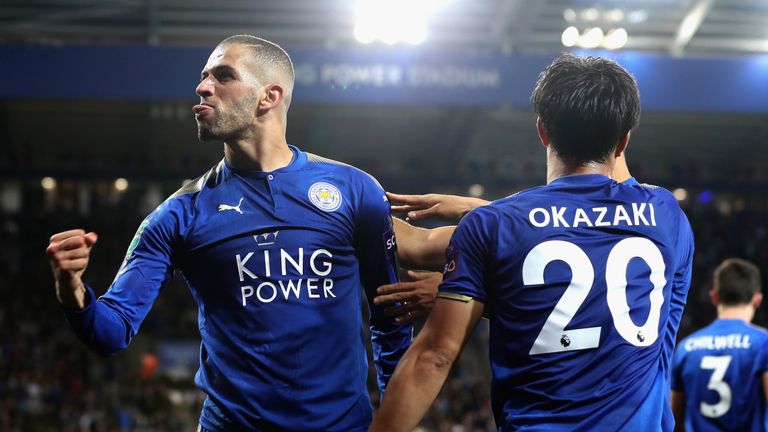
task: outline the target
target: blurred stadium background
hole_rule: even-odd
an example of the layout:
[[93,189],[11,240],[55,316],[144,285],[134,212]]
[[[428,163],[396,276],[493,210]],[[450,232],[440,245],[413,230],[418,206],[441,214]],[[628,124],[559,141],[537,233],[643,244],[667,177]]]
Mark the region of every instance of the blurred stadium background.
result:
[[[444,192],[498,198],[545,181],[544,149],[538,145],[528,98],[537,74],[558,52],[569,51],[613,57],[637,76],[645,109],[628,151],[629,167],[638,179],[673,190],[692,221],[697,243],[693,282],[680,334],[681,338],[715,318],[707,297],[711,268],[726,256],[751,259],[768,272],[768,0],[219,0],[0,0],[0,431],[187,431],[195,429],[202,397],[191,382],[197,363],[196,308],[179,277],[166,287],[130,348],[109,361],[87,352],[68,329],[56,302],[44,249],[51,233],[79,225],[101,234],[86,277],[100,293],[107,288],[141,219],[168,195],[221,159],[221,148],[199,144],[191,111],[200,70],[216,42],[232,34],[249,33],[284,45],[296,63],[297,85],[289,119],[288,141],[306,150],[350,163],[375,175],[388,190],[407,193]],[[425,430],[458,432],[494,430],[489,408],[485,329],[481,327],[423,425]],[[760,310],[755,321],[765,324],[765,310]]]

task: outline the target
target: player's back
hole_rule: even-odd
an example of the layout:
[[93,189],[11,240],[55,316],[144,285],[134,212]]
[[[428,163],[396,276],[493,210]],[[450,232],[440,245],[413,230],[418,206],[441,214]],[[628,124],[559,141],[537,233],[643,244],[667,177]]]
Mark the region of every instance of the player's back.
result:
[[763,375],[768,369],[768,334],[766,330],[737,319],[720,319],[684,339],[678,346],[674,356],[672,380],[672,389],[685,393],[686,403],[686,425],[689,431],[766,431],[765,421],[766,399],[762,385]]
[[450,271],[451,259],[455,268],[465,267],[463,251],[450,251],[444,289],[484,301],[491,311],[490,353],[494,380],[492,394],[495,417],[501,430],[669,430],[673,423],[667,395],[667,371],[689,282],[693,244],[688,222],[671,193],[658,187],[619,184],[603,175],[577,175],[557,179],[546,186],[526,191],[475,210],[462,222],[469,231],[478,231],[487,259],[482,266],[486,298],[461,291],[463,273]]

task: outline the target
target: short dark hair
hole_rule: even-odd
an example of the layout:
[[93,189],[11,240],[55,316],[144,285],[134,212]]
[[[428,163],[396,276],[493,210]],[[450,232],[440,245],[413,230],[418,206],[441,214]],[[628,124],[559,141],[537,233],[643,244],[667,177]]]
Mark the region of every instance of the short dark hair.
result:
[[728,258],[717,267],[714,272],[713,290],[718,292],[721,304],[728,306],[733,306],[744,305],[750,303],[754,295],[761,292],[761,277],[759,268],[754,264],[746,260],[737,258]]
[[265,39],[250,35],[235,35],[227,38],[220,42],[217,46],[224,46],[236,44],[248,46],[251,50],[259,64],[263,66],[268,75],[268,79],[275,79],[279,77],[285,80],[281,83],[287,87],[289,102],[294,84],[295,76],[293,64],[288,54],[285,50],[275,43]]
[[564,54],[557,58],[540,74],[532,95],[534,110],[542,123],[545,133],[557,155],[563,162],[580,166],[593,161],[605,162],[624,135],[638,124],[640,113],[640,99],[637,85],[632,75],[614,61],[597,57],[577,57],[570,54]]

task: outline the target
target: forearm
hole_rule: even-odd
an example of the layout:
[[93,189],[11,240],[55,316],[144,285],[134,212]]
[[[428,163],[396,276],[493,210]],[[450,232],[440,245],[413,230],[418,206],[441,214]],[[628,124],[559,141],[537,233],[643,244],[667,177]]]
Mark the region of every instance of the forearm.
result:
[[409,222],[431,218],[436,218],[453,222],[458,222],[462,217],[475,208],[488,204],[489,202],[485,200],[477,198],[454,195],[437,194],[415,195],[406,195],[387,192],[387,196],[392,204],[391,210],[396,213],[405,213]]
[[436,303],[427,321],[419,333],[413,345],[407,352],[398,365],[385,396],[381,407],[374,419],[371,430],[384,432],[397,431],[411,431],[418,423],[439,393],[447,377],[452,366],[475,327],[483,308],[483,303],[474,301],[464,302],[449,300],[443,300]]
[[413,226],[399,219],[394,219],[394,225],[398,246],[398,257],[402,264],[408,268],[442,271],[445,260],[445,251],[456,226],[450,226],[428,229]]
[[472,210],[478,207],[486,205],[491,202],[486,200],[478,198],[468,197],[460,197],[462,205],[461,206],[460,217],[455,220],[456,223],[465,215]]
[[55,287],[57,299],[62,306],[67,309],[71,309],[75,310],[80,309],[84,309],[88,304],[88,294],[84,284],[79,276],[73,277],[68,277],[63,274],[57,274],[55,277]]
[[425,270],[438,271],[442,272],[445,262],[445,252],[449,244],[451,236],[456,228],[455,226],[446,226],[427,230],[426,239],[420,244],[420,252],[418,264],[416,268]]
[[[417,425],[439,393],[446,380],[454,360],[454,356],[427,349],[418,349],[415,345],[402,359],[395,372],[381,406],[371,426],[370,431],[390,432],[405,431],[412,431]],[[406,394],[410,397],[400,397]]]

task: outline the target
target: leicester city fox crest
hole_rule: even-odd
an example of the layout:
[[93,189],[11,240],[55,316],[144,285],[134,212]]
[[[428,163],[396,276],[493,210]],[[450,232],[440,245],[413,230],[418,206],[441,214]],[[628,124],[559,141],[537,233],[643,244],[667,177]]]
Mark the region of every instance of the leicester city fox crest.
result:
[[311,202],[317,207],[324,211],[329,212],[335,211],[341,206],[342,200],[342,195],[337,187],[327,182],[316,182],[309,188],[308,195]]

